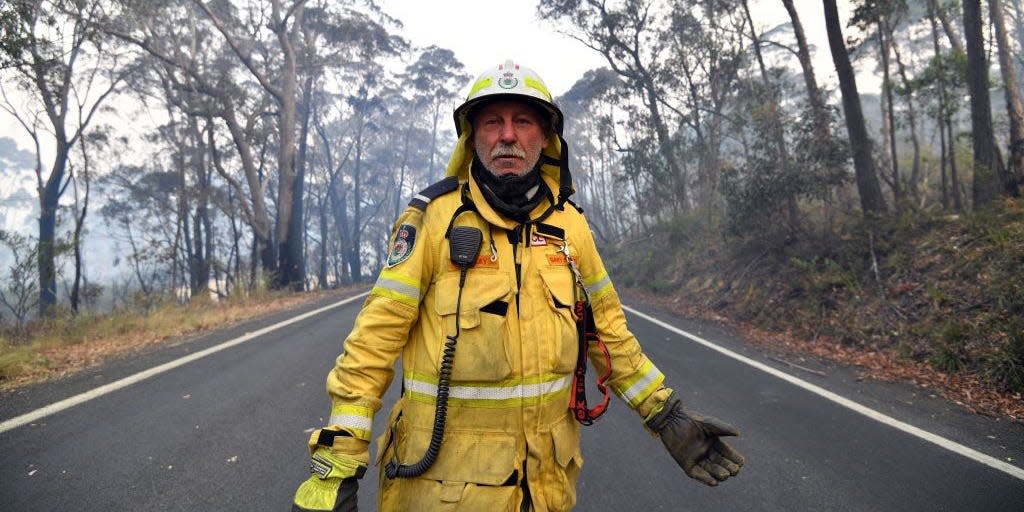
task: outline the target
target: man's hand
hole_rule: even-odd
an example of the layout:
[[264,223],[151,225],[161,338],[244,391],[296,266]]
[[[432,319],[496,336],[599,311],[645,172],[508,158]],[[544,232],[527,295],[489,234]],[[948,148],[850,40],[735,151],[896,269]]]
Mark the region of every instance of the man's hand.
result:
[[310,464],[311,476],[299,486],[295,495],[292,508],[293,512],[331,511],[336,512],[357,512],[357,502],[358,479],[362,477],[367,469],[368,457],[367,442],[346,437],[334,445],[343,449],[355,447],[356,454],[336,453],[329,446],[311,444],[313,451]]
[[647,427],[660,436],[666,448],[687,475],[710,486],[714,486],[732,476],[736,476],[745,461],[744,457],[723,441],[719,437],[740,435],[738,430],[722,421],[685,410],[679,398],[673,392],[666,401],[662,409],[646,420]]

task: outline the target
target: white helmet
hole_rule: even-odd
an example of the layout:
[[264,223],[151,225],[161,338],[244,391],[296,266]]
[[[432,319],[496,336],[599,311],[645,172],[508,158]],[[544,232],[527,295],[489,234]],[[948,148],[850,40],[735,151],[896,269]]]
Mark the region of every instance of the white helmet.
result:
[[563,116],[559,108],[554,104],[550,93],[540,76],[531,69],[520,65],[511,60],[507,60],[495,68],[489,69],[480,75],[473,84],[464,103],[454,110],[454,117],[457,133],[460,135],[471,127],[469,116],[474,107],[488,100],[501,96],[510,96],[527,100],[550,115],[550,127],[561,137],[563,126]]

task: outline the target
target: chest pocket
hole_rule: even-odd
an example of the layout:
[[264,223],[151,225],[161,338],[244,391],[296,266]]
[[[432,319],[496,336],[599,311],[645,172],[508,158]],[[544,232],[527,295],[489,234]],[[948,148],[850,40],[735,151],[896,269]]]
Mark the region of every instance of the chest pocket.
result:
[[577,360],[578,350],[578,343],[576,325],[572,312],[574,301],[574,285],[573,278],[568,268],[560,266],[542,269],[540,273],[543,280],[550,312],[546,332],[550,334],[550,342],[546,344],[550,350],[552,370],[557,373],[570,373],[574,371]]
[[[473,381],[492,382],[507,379],[511,374],[511,349],[509,345],[510,331],[507,321],[509,301],[512,297],[511,288],[506,274],[469,273],[462,292],[459,316],[459,333],[452,373],[452,381]],[[459,277],[457,273],[437,281],[436,312],[442,319],[441,325],[444,332],[438,334],[440,354],[448,336],[456,334],[456,311],[459,292]]]

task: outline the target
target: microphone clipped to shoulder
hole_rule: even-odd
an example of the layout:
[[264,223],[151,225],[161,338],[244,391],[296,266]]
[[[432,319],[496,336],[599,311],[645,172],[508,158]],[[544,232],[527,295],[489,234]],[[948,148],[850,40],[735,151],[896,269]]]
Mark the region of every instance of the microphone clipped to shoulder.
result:
[[477,227],[457,226],[451,230],[449,237],[450,251],[450,258],[453,263],[460,268],[461,272],[460,281],[460,289],[464,284],[467,270],[471,267],[475,265],[482,243],[482,232]]

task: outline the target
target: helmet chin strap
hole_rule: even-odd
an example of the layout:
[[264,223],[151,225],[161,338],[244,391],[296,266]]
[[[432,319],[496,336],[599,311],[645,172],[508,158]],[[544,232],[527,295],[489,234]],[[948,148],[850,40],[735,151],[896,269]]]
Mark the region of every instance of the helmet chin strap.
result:
[[563,210],[565,202],[571,202],[568,199],[573,193],[572,175],[569,169],[569,153],[568,146],[564,138],[560,135],[556,135],[560,143],[560,156],[556,159],[546,154],[542,153],[540,163],[559,167],[559,192],[555,207],[559,210]]

